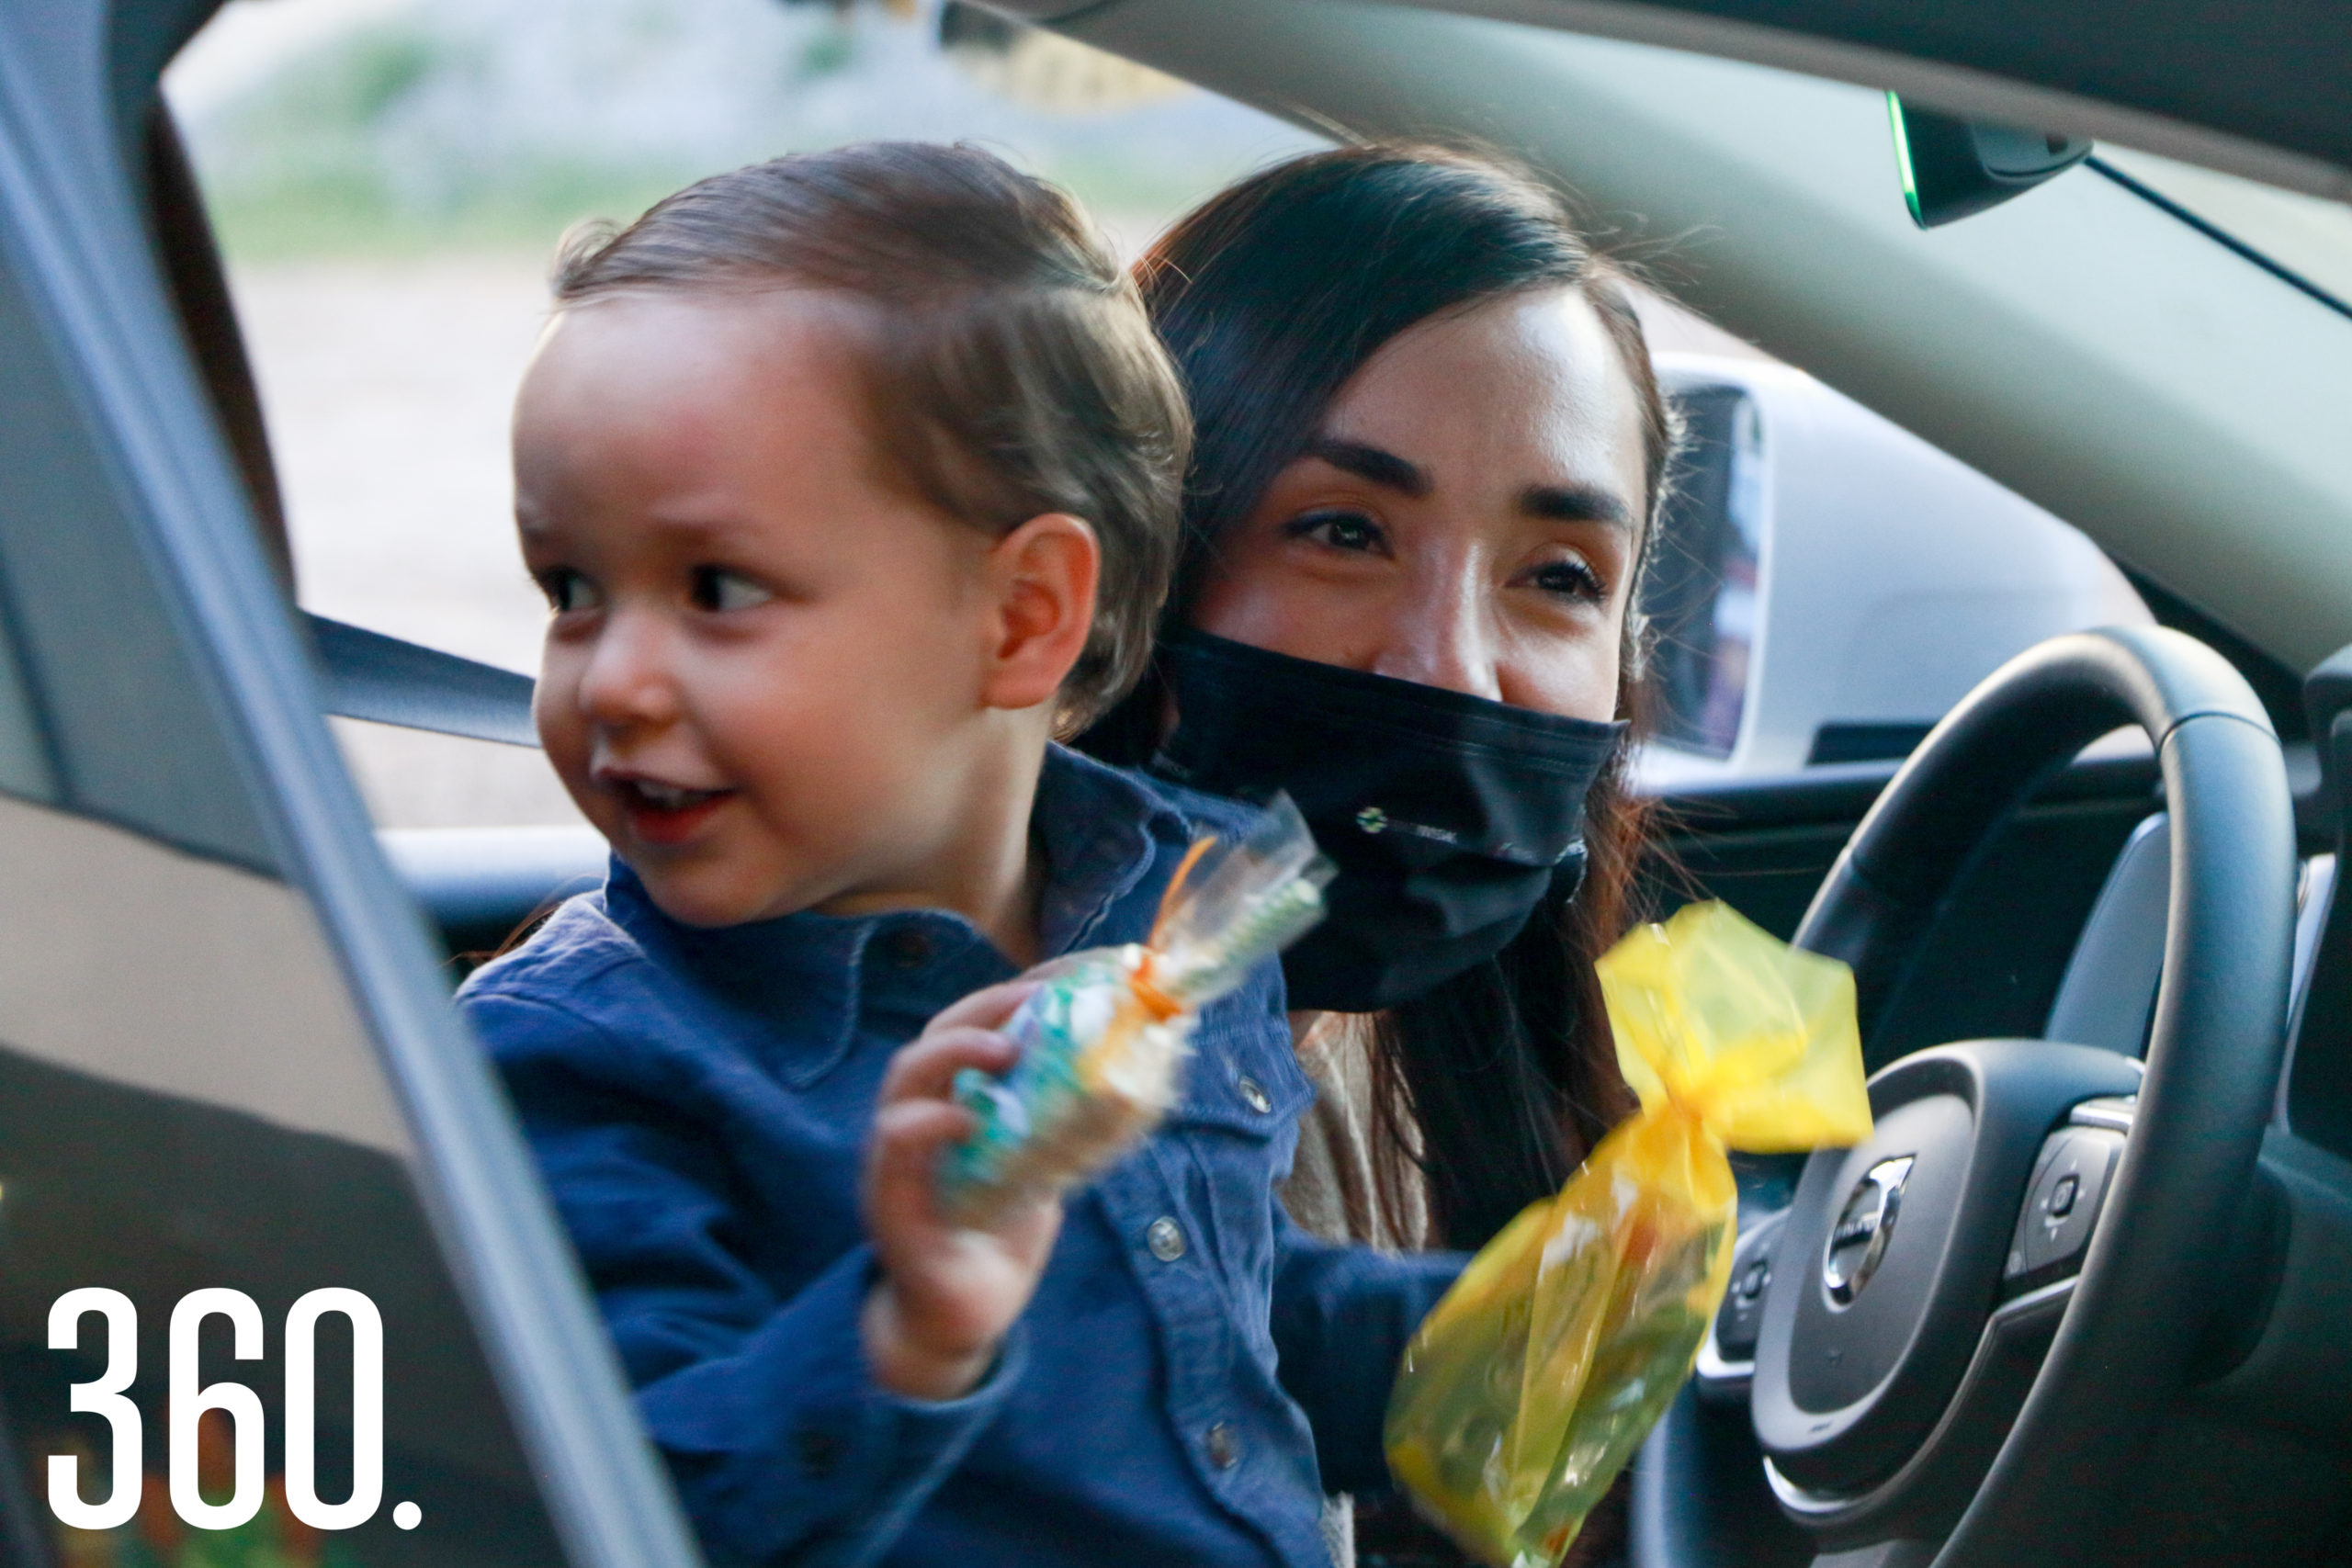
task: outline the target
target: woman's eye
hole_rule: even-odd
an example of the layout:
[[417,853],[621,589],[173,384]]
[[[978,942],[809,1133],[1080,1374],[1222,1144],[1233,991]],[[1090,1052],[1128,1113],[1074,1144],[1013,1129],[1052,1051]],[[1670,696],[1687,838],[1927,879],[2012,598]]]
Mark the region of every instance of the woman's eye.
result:
[[696,568],[692,574],[690,595],[695,608],[710,612],[729,612],[751,608],[770,601],[775,595],[756,581],[729,569],[707,566]]
[[1286,530],[1292,537],[1309,538],[1333,548],[1358,553],[1373,553],[1385,549],[1385,536],[1378,525],[1359,512],[1311,513],[1291,522]]
[[560,615],[596,607],[600,600],[592,583],[581,572],[566,568],[557,568],[538,573],[537,581],[549,604],[552,612]]
[[1532,585],[1544,592],[1561,597],[1597,603],[1606,599],[1606,589],[1599,576],[1588,563],[1577,559],[1562,559],[1545,563],[1534,569],[1532,577]]

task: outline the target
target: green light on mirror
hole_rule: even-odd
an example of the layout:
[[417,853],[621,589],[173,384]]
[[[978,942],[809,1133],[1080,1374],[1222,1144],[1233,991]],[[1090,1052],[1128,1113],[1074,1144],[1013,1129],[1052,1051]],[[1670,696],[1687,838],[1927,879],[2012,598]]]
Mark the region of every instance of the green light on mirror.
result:
[[2091,140],[1962,120],[1906,105],[1895,92],[1887,94],[1892,136],[1906,207],[1919,228],[1930,229],[1978,213],[2025,193],[2085,160],[2094,149]]

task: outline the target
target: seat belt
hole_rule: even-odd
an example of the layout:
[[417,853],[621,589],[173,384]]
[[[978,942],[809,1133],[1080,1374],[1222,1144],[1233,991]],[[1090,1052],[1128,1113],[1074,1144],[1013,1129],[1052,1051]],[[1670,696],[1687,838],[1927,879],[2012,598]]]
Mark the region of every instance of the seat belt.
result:
[[308,613],[302,616],[322,666],[327,692],[327,711],[340,716],[514,745],[537,747],[538,739],[530,709],[535,682],[528,676]]

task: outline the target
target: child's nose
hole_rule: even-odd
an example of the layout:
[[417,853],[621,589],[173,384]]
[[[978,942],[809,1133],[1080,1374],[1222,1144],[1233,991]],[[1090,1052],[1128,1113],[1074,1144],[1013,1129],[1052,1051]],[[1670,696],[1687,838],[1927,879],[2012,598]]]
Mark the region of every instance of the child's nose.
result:
[[583,671],[577,696],[582,715],[597,724],[613,727],[664,723],[677,716],[679,703],[665,637],[655,617],[611,612]]

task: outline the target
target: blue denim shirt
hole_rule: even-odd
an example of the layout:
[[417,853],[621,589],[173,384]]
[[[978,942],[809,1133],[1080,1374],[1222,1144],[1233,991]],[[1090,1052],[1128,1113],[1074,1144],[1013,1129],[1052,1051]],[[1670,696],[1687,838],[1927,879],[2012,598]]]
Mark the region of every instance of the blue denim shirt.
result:
[[[604,890],[571,900],[525,947],[475,974],[459,1000],[496,1058],[637,1391],[639,1408],[707,1546],[719,1562],[987,1565],[1157,1562],[1322,1568],[1321,1493],[1385,1485],[1380,1421],[1403,1342],[1461,1266],[1458,1257],[1393,1258],[1313,1242],[1291,1225],[1276,1199],[1311,1091],[1293,1056],[1278,965],[1270,962],[1201,1017],[1182,1100],[1159,1134],[1074,1198],[1038,1291],[981,1387],[949,1404],[901,1399],[876,1385],[862,1353],[858,1317],[876,1267],[857,1215],[859,1163],[885,1065],[941,1008],[1016,970],[968,921],[939,910],[844,919],[806,913],[713,931],[664,918],[617,862]],[[1041,932],[1048,954],[1141,939],[1193,832],[1241,826],[1238,808],[1054,750],[1041,779],[1034,826],[1048,868]]]

